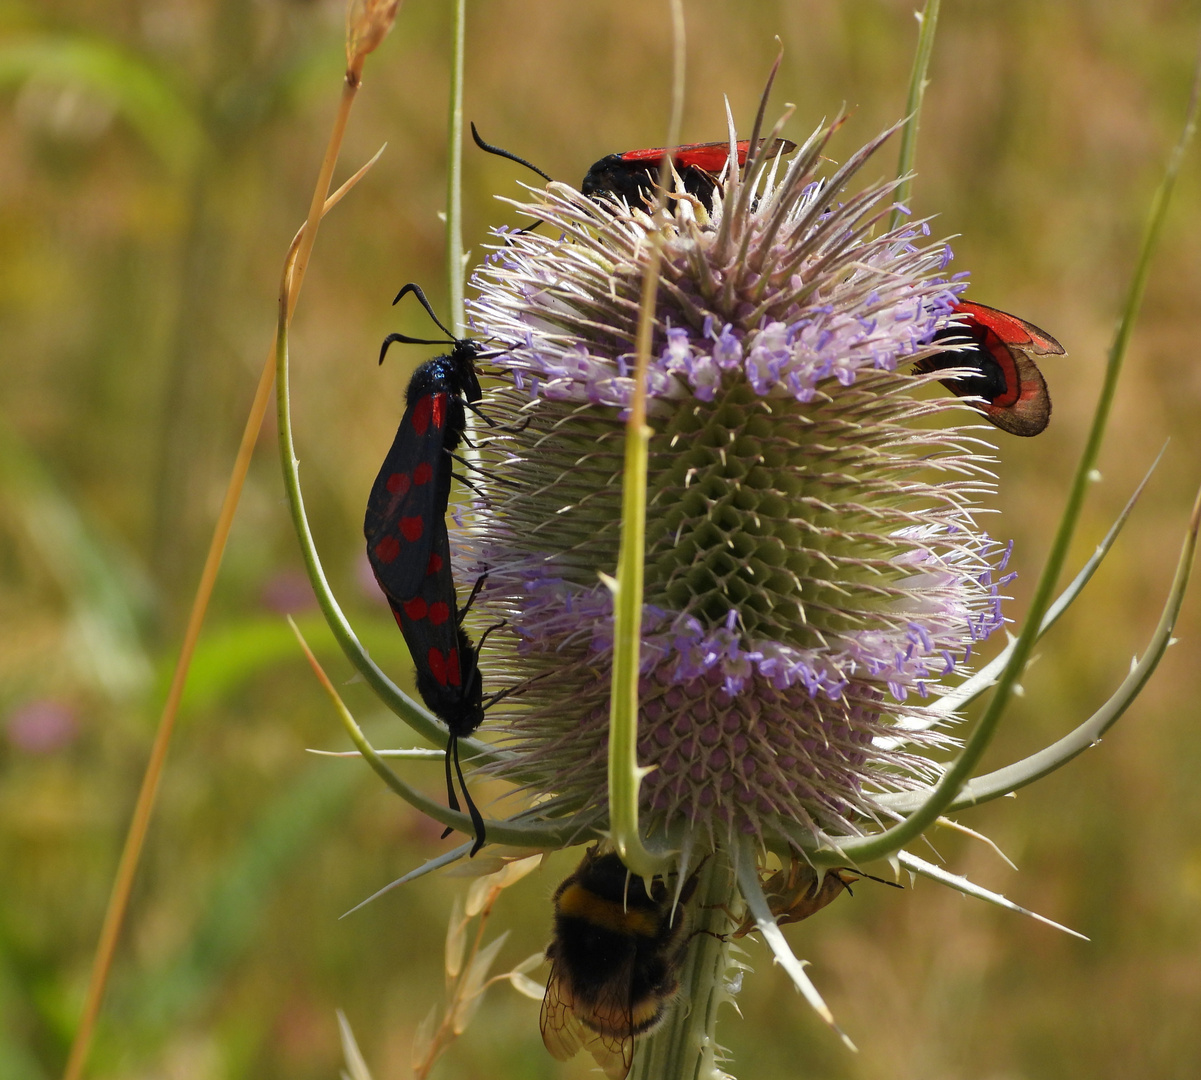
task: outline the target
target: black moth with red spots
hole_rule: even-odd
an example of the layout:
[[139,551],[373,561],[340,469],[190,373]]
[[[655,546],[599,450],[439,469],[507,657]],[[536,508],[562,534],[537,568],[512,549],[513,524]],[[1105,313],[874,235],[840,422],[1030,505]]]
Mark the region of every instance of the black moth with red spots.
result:
[[459,758],[458,740],[472,734],[484,720],[482,680],[478,665],[477,650],[462,627],[451,571],[448,534],[444,517],[433,522],[433,544],[422,586],[416,595],[402,602],[386,596],[415,663],[417,688],[426,706],[447,725],[449,733],[444,761],[449,807],[457,812],[460,808],[452,775],[452,761],[475,834],[471,856],[481,848],[485,840],[485,827],[480,813],[468,791]]
[[[364,528],[371,565],[381,587],[388,596],[403,600],[416,594],[421,586],[435,536],[434,523],[445,519],[452,479],[452,452],[459,446],[465,427],[466,404],[478,402],[483,395],[473,363],[480,351],[476,343],[464,338],[455,342],[451,353],[434,358],[417,368],[406,391],[406,408],[391,447],[373,485],[367,505]],[[383,349],[393,340],[407,340],[391,334]]]
[[981,398],[976,407],[987,420],[1008,433],[1025,437],[1040,434],[1047,426],[1051,412],[1051,403],[1043,375],[1032,357],[1064,355],[1066,351],[1052,336],[1029,322],[994,308],[968,301],[958,301],[952,310],[958,322],[937,332],[932,341],[962,344],[963,348],[926,357],[913,366],[917,372],[932,372],[954,368],[967,368],[970,374],[939,380],[957,396]]
[[[475,831],[474,855],[484,843],[484,822],[466,788],[458,756],[458,740],[473,733],[483,720],[482,688],[477,651],[462,628],[450,558],[446,520],[452,477],[452,454],[464,437],[467,410],[483,397],[474,363],[481,351],[470,339],[457,339],[450,335],[451,351],[426,362],[416,369],[406,390],[406,406],[395,437],[369,494],[364,524],[368,557],[377,582],[389,603],[416,667],[418,690],[427,707],[447,725],[446,772],[449,806],[458,811],[451,770],[453,762]],[[437,344],[392,333],[382,344],[380,361],[392,342]],[[409,284],[397,295],[397,299],[412,291],[434,317],[419,287]]]

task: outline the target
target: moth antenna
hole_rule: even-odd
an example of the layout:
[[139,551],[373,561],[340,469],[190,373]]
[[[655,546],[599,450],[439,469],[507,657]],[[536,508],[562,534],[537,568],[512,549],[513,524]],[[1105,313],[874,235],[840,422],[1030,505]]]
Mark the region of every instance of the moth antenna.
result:
[[454,340],[448,341],[419,339],[398,333],[391,333],[385,339],[381,346],[379,358],[379,363],[382,364],[389,346],[395,342],[406,344],[419,344],[432,345],[455,344]]
[[[455,335],[438,319],[420,286],[410,281],[399,291],[393,302],[393,306],[408,293],[415,295],[432,320],[447,336],[449,343],[453,344],[457,342]],[[441,344],[442,342],[425,341],[421,342],[414,341],[410,343],[435,344]]]
[[513,153],[488,143],[483,140],[479,134],[475,124],[471,122],[470,126],[474,141],[478,147],[488,153],[505,158],[526,167],[544,179],[548,182],[554,182],[550,176],[529,161],[518,156]]

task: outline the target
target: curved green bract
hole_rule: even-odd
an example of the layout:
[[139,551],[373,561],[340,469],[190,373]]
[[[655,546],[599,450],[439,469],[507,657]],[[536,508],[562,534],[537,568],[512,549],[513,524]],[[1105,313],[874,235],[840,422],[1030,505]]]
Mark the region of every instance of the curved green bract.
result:
[[770,948],[775,959],[788,975],[796,988],[814,1010],[839,1036],[845,1045],[853,1052],[856,1048],[847,1035],[839,1028],[830,1010],[804,970],[804,963],[794,955],[777,923],[762,889],[753,844],[745,841],[739,849],[736,872],[739,890],[765,942]]
[[847,841],[842,849],[854,858],[865,861],[891,856],[920,835],[942,815],[955,806],[994,735],[1038,637],[1078,523],[1087,489],[1092,481],[1128,343],[1138,315],[1152,257],[1157,246],[1183,156],[1195,132],[1199,103],[1196,87],[1201,83],[1201,64],[1194,72],[1194,89],[1183,131],[1170,157],[1153,203],[1117,330],[1109,352],[1104,381],[1086,443],[1077,466],[1066,505],[1049,554],[1033,596],[1024,628],[1014,643],[1009,660],[999,676],[992,699],[959,754],[922,804],[900,823],[876,835]]

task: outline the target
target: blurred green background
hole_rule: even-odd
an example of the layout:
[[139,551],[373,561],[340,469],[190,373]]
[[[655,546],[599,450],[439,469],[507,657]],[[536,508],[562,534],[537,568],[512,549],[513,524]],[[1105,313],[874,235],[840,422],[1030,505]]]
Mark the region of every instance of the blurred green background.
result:
[[[77,1020],[107,893],[188,607],[270,333],[281,258],[306,209],[341,85],[343,4],[278,0],[48,0],[0,3],[0,672],[0,1077],[33,1080],[58,1076]],[[442,992],[441,949],[455,879],[426,878],[339,922],[340,913],[445,845],[359,763],[311,758],[303,748],[344,746],[337,723],[281,620],[295,613],[377,746],[406,742],[352,676],[313,612],[287,518],[270,422],[256,456],[201,645],[99,1031],[90,1076],[109,1078],[332,1078],[341,1064],[334,1008],[344,1008],[377,1080],[406,1077],[414,1026]],[[949,866],[1091,936],[1086,944],[923,882],[903,893],[865,886],[789,935],[861,1053],[846,1054],[753,943],[740,1020],[730,1010],[720,1032],[741,1078],[1171,1078],[1201,1076],[1201,604],[1192,596],[1156,680],[1105,743],[1045,782],[960,819],[994,838],[1022,869],[1016,875],[979,843],[936,837]],[[1045,436],[1001,442],[998,536],[1015,538],[1015,619],[1039,569],[1088,419],[1151,194],[1183,117],[1198,26],[1197,5],[1156,0],[946,0],[923,121],[914,210],[938,214],[978,300],[1018,313],[1055,333],[1071,355],[1044,365],[1056,412]],[[407,655],[360,565],[362,503],[398,417],[406,375],[428,350],[400,350],[382,370],[374,359],[386,332],[430,333],[422,315],[388,307],[400,284],[417,279],[446,314],[442,234],[449,43],[448,4],[406,0],[393,35],[369,62],[339,176],[388,143],[382,162],[323,225],[293,334],[295,419],[311,517],[335,588],[378,661],[404,681]],[[1194,148],[1156,262],[1073,565],[1087,556],[1166,438],[1167,454],[1124,536],[1081,603],[1046,642],[989,760],[996,766],[1058,737],[1105,700],[1154,626],[1201,469],[1201,210]],[[666,0],[470,0],[466,113],[488,138],[573,181],[605,153],[664,141],[670,57]],[[916,29],[912,0],[688,0],[688,142],[725,137],[723,93],[747,128],[779,35],[787,48],[773,103],[796,102],[795,138],[848,103],[852,116],[831,151],[842,156],[901,115]],[[434,1076],[584,1077],[590,1060],[557,1066],[539,1045],[536,1004],[500,986]],[[573,862],[567,855],[503,895],[493,923],[514,929],[499,962],[509,966],[545,945],[551,891]],[[478,257],[487,226],[517,220],[490,197],[531,177],[469,148],[465,157],[465,238]],[[441,767],[416,763],[405,769],[441,797]],[[869,171],[888,174],[894,147]]]

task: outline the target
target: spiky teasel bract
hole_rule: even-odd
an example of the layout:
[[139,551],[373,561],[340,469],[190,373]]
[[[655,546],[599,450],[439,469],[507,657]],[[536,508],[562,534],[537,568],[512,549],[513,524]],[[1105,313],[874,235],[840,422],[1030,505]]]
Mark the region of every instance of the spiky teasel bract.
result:
[[[944,276],[950,250],[919,223],[888,231],[892,181],[851,191],[848,184],[888,133],[821,180],[828,128],[811,138],[788,167],[776,161],[741,184],[731,176],[711,207],[678,193],[664,236],[648,391],[650,446],[639,729],[642,810],[650,830],[697,831],[706,845],[746,832],[771,840],[855,834],[881,814],[873,795],[927,783],[938,771],[924,752],[947,743],[925,711],[940,685],[1001,622],[997,577],[1006,553],[979,528],[976,503],[992,490],[978,440],[952,422],[965,416],[961,403],[924,392],[930,377],[909,370],[947,319],[958,288]],[[544,225],[532,233],[506,233],[474,280],[480,294],[470,306],[474,335],[510,346],[493,364],[501,380],[487,391],[487,410],[496,427],[481,432],[482,469],[464,547],[489,574],[476,611],[481,623],[503,620],[512,648],[489,650],[489,685],[517,688],[488,718],[511,753],[494,769],[558,804],[605,816],[613,602],[597,574],[613,572],[618,552],[625,424],[642,278],[650,258],[648,212],[553,184],[521,208]]]

